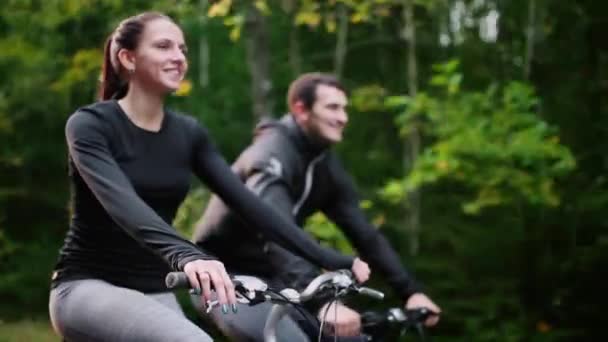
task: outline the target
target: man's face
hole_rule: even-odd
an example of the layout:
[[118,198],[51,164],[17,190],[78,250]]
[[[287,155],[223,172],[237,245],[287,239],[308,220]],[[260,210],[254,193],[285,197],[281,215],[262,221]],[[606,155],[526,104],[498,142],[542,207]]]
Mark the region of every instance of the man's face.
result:
[[340,142],[343,137],[343,131],[348,121],[348,116],[346,112],[347,100],[345,93],[341,89],[322,84],[317,86],[316,91],[316,100],[308,114],[308,120],[306,120],[304,130],[310,134],[326,143],[333,144]]

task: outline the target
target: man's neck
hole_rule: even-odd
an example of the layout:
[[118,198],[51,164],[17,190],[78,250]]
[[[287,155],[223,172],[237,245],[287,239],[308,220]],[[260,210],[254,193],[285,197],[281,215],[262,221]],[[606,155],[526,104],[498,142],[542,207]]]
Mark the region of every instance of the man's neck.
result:
[[306,126],[298,122],[298,120],[291,114],[290,114],[297,128],[302,136],[307,147],[311,152],[320,152],[327,149],[331,148],[332,144],[322,139],[312,132],[309,131]]

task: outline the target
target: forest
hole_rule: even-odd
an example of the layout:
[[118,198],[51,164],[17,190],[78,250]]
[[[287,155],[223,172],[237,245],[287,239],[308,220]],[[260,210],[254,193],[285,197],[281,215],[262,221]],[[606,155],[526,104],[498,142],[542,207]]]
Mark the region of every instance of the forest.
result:
[[[429,331],[434,341],[599,341],[608,322],[602,308],[607,305],[608,219],[602,213],[608,206],[608,125],[608,39],[608,2],[596,0],[324,0],[4,0],[0,6],[0,282],[0,341],[58,341],[48,321],[48,296],[51,273],[69,225],[70,200],[64,128],[67,118],[78,108],[95,101],[105,40],[121,19],[150,9],[168,14],[182,27],[188,44],[189,72],[181,87],[169,98],[170,107],[198,118],[207,127],[216,145],[230,163],[252,140],[253,127],[261,118],[285,115],[287,86],[301,73],[319,71],[335,74],[349,90],[349,120],[344,139],[335,149],[357,183],[366,215],[385,235],[443,312],[439,325]],[[173,225],[188,239],[209,198],[209,191],[196,180]],[[356,254],[341,231],[319,213],[305,227],[324,244]],[[371,285],[391,293],[383,278],[372,276]],[[383,308],[399,304],[391,294],[383,303],[367,304]]]

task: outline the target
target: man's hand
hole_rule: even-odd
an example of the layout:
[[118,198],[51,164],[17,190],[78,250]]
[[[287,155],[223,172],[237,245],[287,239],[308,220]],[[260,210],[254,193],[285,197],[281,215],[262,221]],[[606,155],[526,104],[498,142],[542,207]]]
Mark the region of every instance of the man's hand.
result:
[[408,299],[405,308],[407,309],[426,308],[436,314],[429,316],[425,322],[425,326],[429,327],[433,326],[437,324],[439,320],[439,314],[441,313],[441,309],[425,295],[421,293],[415,293]]
[[[328,310],[328,303],[324,305],[319,312],[318,317],[320,321],[325,317],[326,332],[334,334],[338,336],[356,336],[360,334],[361,324],[361,317],[357,312],[347,307],[340,303],[333,302]],[[325,315],[327,309],[327,315]],[[335,314],[337,309],[337,315]]]
[[355,278],[359,283],[363,283],[368,280],[371,272],[369,267],[368,264],[363,261],[359,258],[357,257],[354,261],[351,270],[352,271]]

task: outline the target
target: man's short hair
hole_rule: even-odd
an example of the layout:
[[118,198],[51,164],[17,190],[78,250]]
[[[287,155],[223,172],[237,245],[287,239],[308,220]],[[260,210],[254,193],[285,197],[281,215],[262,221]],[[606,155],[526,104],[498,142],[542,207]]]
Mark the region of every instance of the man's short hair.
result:
[[316,100],[316,90],[318,85],[324,85],[336,88],[342,91],[346,94],[347,92],[343,85],[340,82],[334,75],[316,72],[312,73],[306,73],[300,76],[290,84],[287,96],[287,105],[289,109],[296,101],[301,101],[306,109],[310,110]]

